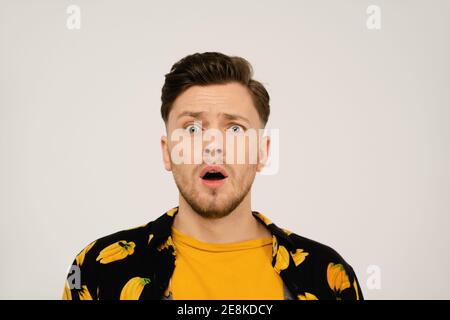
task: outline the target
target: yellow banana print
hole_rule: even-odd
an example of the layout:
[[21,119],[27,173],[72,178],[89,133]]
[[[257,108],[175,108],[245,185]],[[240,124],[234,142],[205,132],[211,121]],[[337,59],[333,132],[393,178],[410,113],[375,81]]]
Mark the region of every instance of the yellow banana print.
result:
[[101,251],[95,261],[100,261],[101,264],[105,264],[119,260],[121,260],[134,253],[135,243],[133,242],[129,242],[122,240],[108,246]]
[[255,215],[259,217],[264,223],[264,224],[268,225],[272,224],[272,221],[266,217],[262,214],[258,212],[255,212]]
[[276,257],[276,262],[274,268],[278,273],[283,270],[288,268],[289,264],[289,254],[287,250],[284,246],[280,245],[278,248],[278,251]]
[[303,249],[297,249],[295,253],[291,254],[293,258],[295,265],[296,266],[297,266],[302,263],[309,254],[308,252],[304,252]]
[[62,298],[62,300],[72,300],[72,296],[70,288],[67,279],[65,282],[64,290]]
[[339,264],[329,263],[327,270],[327,280],[329,285],[331,289],[337,293],[339,293],[346,289],[350,287],[350,282],[348,277],[342,264]]
[[122,289],[121,292],[120,296],[120,300],[138,300],[145,286],[149,283],[150,283],[150,279],[148,278],[135,277],[131,279],[130,279]]
[[305,292],[305,294],[303,295],[298,295],[298,299],[301,300],[318,300],[318,299],[315,295],[311,293]]
[[356,300],[359,300],[359,294],[357,284],[356,279],[355,277],[353,284],[356,294]]
[[282,228],[282,230],[283,230],[285,234],[289,236],[291,233],[292,235],[292,231],[289,230],[285,228]]
[[93,300],[93,299],[86,285],[82,285],[81,290],[78,291],[79,296],[80,300]]
[[87,253],[93,246],[96,242],[97,241],[94,241],[91,243],[82,250],[77,256],[75,260],[76,260],[76,264],[80,267],[81,267],[84,261],[85,256]]
[[153,234],[150,234],[148,240],[148,245],[154,236]]
[[175,245],[174,244],[171,236],[169,236],[167,240],[162,244],[159,246],[157,250],[160,251],[169,248],[171,246],[173,249],[173,255],[176,255]]
[[277,254],[278,250],[278,245],[277,238],[274,236],[272,236],[272,257],[273,257]]
[[168,211],[167,212],[166,214],[171,217],[175,216],[174,215],[178,210],[178,208],[174,207],[176,208],[173,208]]

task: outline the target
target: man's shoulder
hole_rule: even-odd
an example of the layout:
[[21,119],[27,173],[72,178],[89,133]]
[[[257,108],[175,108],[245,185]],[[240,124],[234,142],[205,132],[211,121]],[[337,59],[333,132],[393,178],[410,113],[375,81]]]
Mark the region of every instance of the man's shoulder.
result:
[[145,240],[145,236],[149,231],[153,221],[152,221],[145,224],[134,227],[129,228],[120,230],[106,235],[99,238],[94,241],[100,245],[106,245],[114,243],[123,240],[137,242],[141,242]]
[[331,262],[334,261],[337,263],[345,263],[347,266],[348,264],[338,251],[329,245],[300,235],[295,233],[290,233],[288,236],[292,241],[294,245],[297,250],[302,250],[307,253],[309,260],[314,259],[318,263],[329,261]]
[[317,263],[323,263],[328,261],[333,262],[347,264],[341,255],[334,249],[330,246],[295,233],[288,229],[280,227],[274,223],[266,216],[257,211],[253,211],[254,216],[260,220],[271,232],[278,240],[285,249],[289,249],[296,259],[296,264],[308,260],[310,265],[311,261]]
[[124,259],[129,256],[133,256],[133,258],[142,254],[148,255],[148,248],[158,248],[158,244],[162,244],[162,240],[169,236],[171,228],[171,223],[176,207],[175,207],[156,218],[142,225],[118,231],[99,238],[86,245],[78,254],[74,262],[81,267],[84,261],[91,262],[91,266],[96,265],[103,265],[122,260],[126,262],[131,259]]
[[148,222],[148,223],[134,227],[117,231],[98,238],[88,243],[76,256],[74,263],[81,267],[90,262],[95,262],[100,265],[123,259],[127,256],[138,253],[149,243],[149,234],[152,222]]
[[299,299],[361,299],[363,298],[356,275],[352,267],[335,249],[330,246],[303,236],[288,231],[286,234],[293,248],[290,253],[293,263],[288,265],[286,277],[304,293],[298,295]]

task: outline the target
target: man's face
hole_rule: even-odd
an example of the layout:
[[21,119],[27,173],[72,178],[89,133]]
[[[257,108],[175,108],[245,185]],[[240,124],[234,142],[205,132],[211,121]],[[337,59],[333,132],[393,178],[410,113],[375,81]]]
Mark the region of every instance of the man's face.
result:
[[[261,170],[263,166],[261,159],[267,157],[269,145],[269,138],[261,139],[259,131],[263,126],[250,94],[244,86],[238,83],[201,86],[193,86],[178,96],[173,105],[166,124],[167,137],[161,137],[161,143],[165,168],[173,173],[174,179],[181,195],[192,208],[203,217],[212,218],[218,218],[226,216],[239,205],[249,192],[257,171]],[[249,138],[249,133],[256,133],[256,141]],[[184,161],[180,161],[180,155],[185,156]],[[256,161],[251,160],[252,156],[256,156]],[[243,155],[245,160],[237,160]],[[238,139],[246,143],[239,144]],[[201,157],[195,158],[195,154]]]

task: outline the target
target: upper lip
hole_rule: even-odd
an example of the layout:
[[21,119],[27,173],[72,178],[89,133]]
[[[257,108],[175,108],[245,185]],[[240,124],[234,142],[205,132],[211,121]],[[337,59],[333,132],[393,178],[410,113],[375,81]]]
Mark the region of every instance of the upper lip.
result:
[[228,175],[226,171],[223,167],[215,165],[208,165],[201,170],[200,174],[200,178],[203,178],[206,174],[207,173],[211,171],[220,172],[224,177],[228,177]]

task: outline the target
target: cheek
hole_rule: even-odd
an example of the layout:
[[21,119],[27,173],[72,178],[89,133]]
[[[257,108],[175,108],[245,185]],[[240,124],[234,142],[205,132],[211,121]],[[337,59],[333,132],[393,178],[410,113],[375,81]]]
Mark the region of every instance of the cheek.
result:
[[258,149],[259,144],[257,137],[251,136],[246,136],[242,137],[240,136],[238,137],[228,137],[225,144],[225,151],[226,157],[224,161],[230,165],[241,164],[248,166],[251,166],[257,164],[259,159],[259,154]]
[[256,165],[252,165],[246,164],[248,165],[234,165],[233,167],[233,171],[232,178],[233,182],[239,185],[243,183],[248,183],[249,180],[253,180],[255,176],[256,172]]
[[172,168],[173,174],[174,176],[180,179],[184,179],[187,182],[194,181],[193,178],[194,178],[196,173],[195,168],[191,165],[173,165],[173,170]]

